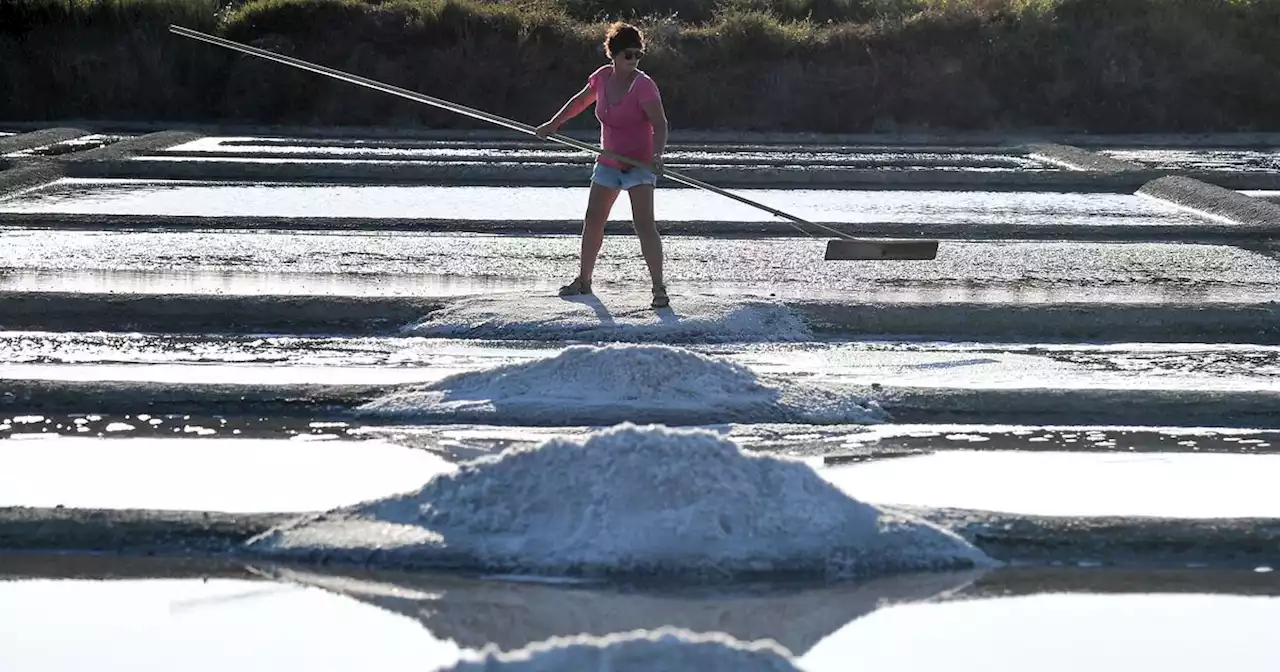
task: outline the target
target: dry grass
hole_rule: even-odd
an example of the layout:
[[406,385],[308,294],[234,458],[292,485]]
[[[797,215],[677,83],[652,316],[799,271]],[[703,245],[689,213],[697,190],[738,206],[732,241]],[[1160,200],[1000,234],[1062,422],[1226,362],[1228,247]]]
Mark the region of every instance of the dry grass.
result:
[[476,121],[168,35],[164,28],[173,21],[533,123],[549,116],[603,59],[600,39],[606,21],[624,17],[644,25],[652,43],[643,67],[659,80],[675,127],[858,132],[873,130],[1054,128],[1097,132],[1138,131],[1272,130],[1280,124],[1280,39],[1280,0],[514,0],[30,0],[0,4],[0,90],[15,92],[0,99],[0,117],[14,119],[85,117],[214,120],[241,122],[474,126]]
[[0,2],[0,93],[0,117],[15,119],[120,118],[196,118],[216,104],[217,90],[208,88],[211,77],[224,66],[225,56],[196,52],[174,41],[165,31],[169,21],[207,30],[215,30],[220,4],[215,0],[24,0],[20,2]]

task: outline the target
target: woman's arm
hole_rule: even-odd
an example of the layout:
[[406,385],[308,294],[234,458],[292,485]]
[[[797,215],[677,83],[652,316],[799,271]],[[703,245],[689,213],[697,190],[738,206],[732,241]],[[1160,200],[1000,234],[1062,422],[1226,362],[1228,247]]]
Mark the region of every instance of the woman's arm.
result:
[[556,132],[563,124],[583,111],[595,101],[595,93],[589,84],[567,101],[553,118],[536,129],[536,134],[540,137],[545,137]]
[[642,108],[653,126],[654,130],[654,156],[653,163],[656,172],[661,173],[663,161],[662,157],[668,137],[668,121],[660,98],[655,98],[642,103]]

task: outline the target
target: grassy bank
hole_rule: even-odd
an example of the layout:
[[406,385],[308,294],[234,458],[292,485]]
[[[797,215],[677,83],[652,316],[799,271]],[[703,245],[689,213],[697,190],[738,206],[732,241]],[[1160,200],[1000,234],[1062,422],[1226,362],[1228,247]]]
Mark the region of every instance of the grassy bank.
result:
[[[607,19],[632,18],[647,28],[652,45],[642,67],[657,79],[676,128],[841,132],[1047,128],[1090,132],[1279,130],[1280,115],[1280,0],[513,0],[26,0],[0,5],[0,118],[15,120],[93,118],[255,123],[396,125],[460,128],[484,123],[168,34],[167,24],[178,23],[535,124],[549,116],[603,59],[599,40]],[[593,121],[584,115],[573,126],[587,128]]]

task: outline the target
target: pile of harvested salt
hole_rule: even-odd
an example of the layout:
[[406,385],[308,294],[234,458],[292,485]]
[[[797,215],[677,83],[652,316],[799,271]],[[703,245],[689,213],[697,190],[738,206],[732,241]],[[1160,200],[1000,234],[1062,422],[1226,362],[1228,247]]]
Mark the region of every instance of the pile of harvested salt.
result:
[[456,471],[438,475],[416,491],[361,504],[282,526],[250,541],[250,550],[269,554],[404,567],[445,567],[552,575],[629,575],[703,578],[783,575],[833,578],[989,566],[990,559],[962,538],[930,523],[853,499],[801,462],[772,455],[750,454],[714,432],[624,424],[591,435],[583,441],[557,439],[460,464]]
[[838,386],[758,375],[743,365],[677,347],[653,344],[616,344],[604,346],[573,345],[545,358],[450,376],[429,384],[412,386],[371,401],[357,409],[362,413],[408,420],[545,425],[609,425],[622,422],[678,424],[704,424],[728,422],[831,423],[873,423],[888,420],[888,416],[875,401]]

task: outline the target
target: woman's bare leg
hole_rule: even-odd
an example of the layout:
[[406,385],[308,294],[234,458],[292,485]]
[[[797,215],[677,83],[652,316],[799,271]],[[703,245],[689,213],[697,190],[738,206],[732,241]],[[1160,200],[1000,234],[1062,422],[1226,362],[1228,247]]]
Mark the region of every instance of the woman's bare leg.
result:
[[604,232],[612,207],[620,191],[592,182],[590,188],[588,204],[584,219],[584,223],[581,240],[579,279],[586,285],[590,285],[597,258],[603,244]]
[[640,241],[642,253],[649,270],[654,289],[665,288],[663,277],[663,245],[655,222],[654,194],[655,188],[651,185],[638,185],[628,190],[633,216],[633,226]]

